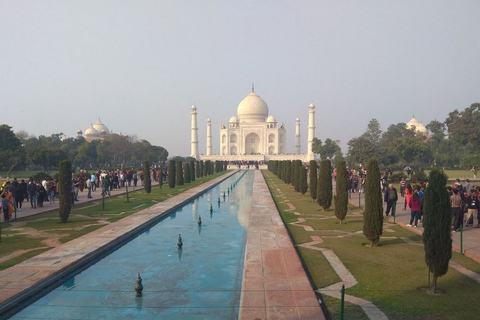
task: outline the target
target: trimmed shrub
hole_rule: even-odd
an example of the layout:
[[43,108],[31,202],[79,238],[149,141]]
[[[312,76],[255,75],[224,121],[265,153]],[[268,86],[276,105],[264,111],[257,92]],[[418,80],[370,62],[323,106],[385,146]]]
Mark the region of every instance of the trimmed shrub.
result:
[[67,223],[70,213],[72,204],[72,196],[71,192],[72,186],[72,175],[71,162],[67,160],[64,160],[59,162],[58,180],[59,204],[59,215],[61,223]]
[[185,183],[189,183],[191,182],[190,173],[191,172],[190,169],[190,163],[186,162],[185,164],[184,173],[184,181]]
[[151,177],[150,166],[148,161],[145,161],[143,164],[144,176],[144,188],[147,194],[151,193]]
[[168,183],[170,188],[175,188],[176,184],[175,173],[176,175],[176,169],[175,160],[170,160],[168,166]]
[[309,181],[310,185],[309,184],[310,191],[310,195],[312,199],[312,201],[316,200],[317,196],[317,184],[318,180],[317,173],[317,163],[315,160],[311,160],[310,163]]
[[447,273],[449,262],[452,256],[451,219],[450,206],[450,200],[446,188],[447,180],[447,176],[436,168],[429,173],[429,183],[425,191],[424,210],[423,237],[425,256],[425,261],[429,269],[433,274],[433,283],[432,287],[433,293],[436,293],[437,285],[437,279]]
[[367,167],[367,176],[365,182],[365,209],[363,214],[364,220],[363,233],[370,242],[372,247],[378,246],[377,245],[383,232],[383,202],[380,184],[380,173],[377,160],[373,158],[369,160]]
[[176,184],[179,185],[184,185],[183,172],[182,163],[181,161],[177,161],[176,164]]
[[317,200],[318,204],[323,207],[324,210],[328,210],[331,206],[332,200],[332,181],[331,168],[331,164],[330,160],[322,160],[320,164],[320,168],[317,189],[318,189]]
[[336,217],[340,220],[341,225],[346,216],[348,208],[348,192],[347,187],[348,179],[346,167],[346,161],[340,160],[337,164],[336,189],[336,193],[334,197],[335,209],[335,213]]

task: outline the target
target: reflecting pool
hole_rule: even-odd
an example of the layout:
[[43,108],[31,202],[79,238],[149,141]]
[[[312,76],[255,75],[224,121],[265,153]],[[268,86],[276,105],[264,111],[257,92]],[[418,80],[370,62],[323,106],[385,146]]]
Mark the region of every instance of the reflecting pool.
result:
[[[180,209],[172,213],[157,224],[139,235],[132,240],[66,281],[60,286],[16,314],[12,319],[226,319],[237,319],[243,270],[246,236],[246,225],[250,208],[254,172],[238,172]],[[134,289],[138,272],[142,275],[144,288],[142,297],[136,297]],[[183,250],[177,249],[177,240],[180,233],[183,239]],[[198,225],[198,216],[202,217],[202,226]]]

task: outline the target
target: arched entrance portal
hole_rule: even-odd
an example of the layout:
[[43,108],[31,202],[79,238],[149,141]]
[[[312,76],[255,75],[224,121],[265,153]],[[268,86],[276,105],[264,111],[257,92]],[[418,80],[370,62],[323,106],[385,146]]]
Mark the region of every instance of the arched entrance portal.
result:
[[260,153],[260,140],[259,136],[255,133],[249,133],[245,138],[245,154],[256,154]]

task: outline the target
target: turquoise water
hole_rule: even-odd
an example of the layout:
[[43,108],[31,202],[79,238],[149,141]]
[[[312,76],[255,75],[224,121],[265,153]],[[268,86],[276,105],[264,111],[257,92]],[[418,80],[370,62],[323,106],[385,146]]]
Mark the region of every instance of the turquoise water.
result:
[[[162,221],[64,283],[15,315],[12,319],[227,319],[237,319],[242,279],[246,237],[246,224],[250,207],[253,183],[253,172],[248,172],[242,177],[242,173],[237,173],[190,203],[170,215]],[[138,272],[143,279],[143,297],[136,297],[134,289]],[[177,250],[178,233],[183,236],[183,250]],[[200,214],[203,222],[200,228],[197,223]],[[214,211],[210,214],[210,203]],[[224,200],[223,195],[229,191]]]

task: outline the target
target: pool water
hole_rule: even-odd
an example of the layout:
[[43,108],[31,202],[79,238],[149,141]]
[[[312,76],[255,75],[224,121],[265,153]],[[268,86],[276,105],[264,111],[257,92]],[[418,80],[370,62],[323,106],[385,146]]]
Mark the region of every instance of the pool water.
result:
[[[12,319],[211,319],[237,319],[241,290],[246,237],[246,224],[250,207],[254,172],[238,172],[161,221],[132,240],[66,281],[60,286],[16,314]],[[142,297],[136,297],[134,289],[138,272],[142,275],[144,288]],[[180,233],[183,239],[183,249],[178,251],[177,240]],[[199,214],[203,222],[201,226],[197,224]],[[210,214],[210,204],[214,210]]]

